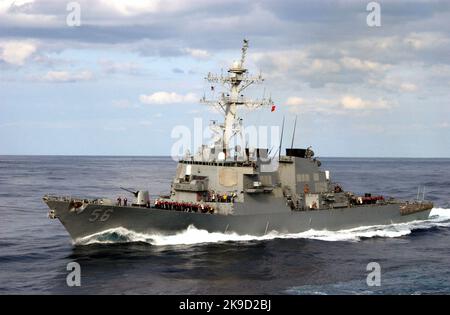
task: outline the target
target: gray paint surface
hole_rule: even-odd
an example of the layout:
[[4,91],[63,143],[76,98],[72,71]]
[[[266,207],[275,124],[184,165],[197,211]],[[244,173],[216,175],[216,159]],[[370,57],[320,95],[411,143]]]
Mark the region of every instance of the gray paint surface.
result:
[[[81,213],[69,210],[69,203],[60,201],[49,201],[48,206],[55,211],[56,215],[74,240],[106,230],[121,227],[140,233],[170,233],[177,232],[187,229],[190,225],[212,232],[235,232],[239,234],[262,235],[273,230],[282,233],[300,233],[311,229],[318,230],[328,230],[333,231],[371,225],[382,225],[427,219],[431,210],[423,211],[404,216],[400,214],[398,203],[375,207],[370,206],[328,210],[269,212],[256,214],[238,215],[221,215],[194,213],[179,211],[148,208],[110,206],[104,205],[90,205]],[[98,220],[91,222],[97,213],[103,214],[108,209],[110,214],[106,221]]]

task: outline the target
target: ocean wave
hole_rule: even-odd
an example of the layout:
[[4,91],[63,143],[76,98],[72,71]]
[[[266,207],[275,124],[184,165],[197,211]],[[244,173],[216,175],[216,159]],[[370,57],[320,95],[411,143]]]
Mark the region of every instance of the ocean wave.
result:
[[361,239],[378,237],[387,238],[392,238],[404,236],[409,234],[416,230],[428,229],[438,227],[450,227],[450,209],[439,208],[435,208],[431,211],[430,216],[427,220],[387,225],[366,226],[351,229],[334,231],[320,230],[310,230],[299,233],[280,233],[272,231],[263,236],[245,235],[241,235],[234,233],[228,233],[210,232],[190,226],[185,230],[178,233],[169,235],[159,234],[147,234],[135,232],[121,227],[107,230],[78,239],[74,242],[77,245],[104,244],[129,243],[135,243],[139,242],[159,246],[182,245],[190,245],[208,243],[239,242],[261,241],[275,239],[312,239],[326,241],[360,241]]

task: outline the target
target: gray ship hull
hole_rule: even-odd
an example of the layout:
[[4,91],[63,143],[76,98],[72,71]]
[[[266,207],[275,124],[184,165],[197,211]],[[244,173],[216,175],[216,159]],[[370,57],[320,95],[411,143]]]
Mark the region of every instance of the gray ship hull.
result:
[[148,234],[157,233],[172,234],[187,229],[190,225],[212,232],[245,234],[258,236],[263,235],[271,231],[276,231],[282,233],[300,233],[311,229],[332,231],[355,228],[363,226],[384,225],[427,219],[431,210],[431,206],[409,214],[402,214],[400,210],[401,204],[371,205],[338,209],[303,211],[278,211],[254,214],[240,215],[224,215],[208,214],[150,208],[116,206],[110,205],[90,204],[82,210],[75,211],[70,206],[69,201],[46,201],[51,211],[51,216],[59,219],[74,240],[107,230],[121,227],[135,232]]

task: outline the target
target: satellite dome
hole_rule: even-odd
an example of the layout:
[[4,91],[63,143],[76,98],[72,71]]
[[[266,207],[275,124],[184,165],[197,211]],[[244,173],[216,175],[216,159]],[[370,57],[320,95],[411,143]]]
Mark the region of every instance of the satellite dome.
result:
[[225,153],[224,152],[220,152],[218,155],[218,160],[220,161],[224,161],[225,159]]

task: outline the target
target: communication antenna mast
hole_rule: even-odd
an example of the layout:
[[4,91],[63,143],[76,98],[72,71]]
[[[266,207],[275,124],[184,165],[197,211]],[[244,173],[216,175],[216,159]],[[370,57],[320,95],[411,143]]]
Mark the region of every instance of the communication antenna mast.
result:
[[213,106],[222,110],[224,115],[224,120],[223,124],[215,125],[212,131],[216,134],[215,141],[215,145],[221,146],[226,153],[228,158],[230,151],[230,144],[233,137],[238,136],[242,136],[243,127],[241,122],[242,120],[238,115],[237,110],[239,106],[244,106],[253,109],[263,106],[273,106],[273,102],[271,98],[265,98],[254,100],[249,100],[244,97],[243,92],[250,85],[263,82],[264,80],[261,74],[257,76],[250,76],[247,69],[244,66],[247,50],[249,46],[249,41],[244,38],[240,62],[234,62],[228,70],[228,75],[223,76],[223,73],[219,76],[209,73],[205,79],[211,83],[219,83],[228,88],[228,93],[222,93],[217,100],[208,100],[204,97],[199,101],[207,105]]
[[291,145],[291,149],[293,149],[294,140],[295,136],[296,126],[297,120],[297,116],[296,114],[295,119],[293,131]]
[[280,160],[281,152],[282,144],[284,129],[285,118],[283,115],[282,128],[281,134],[279,148],[278,153],[278,157]]

